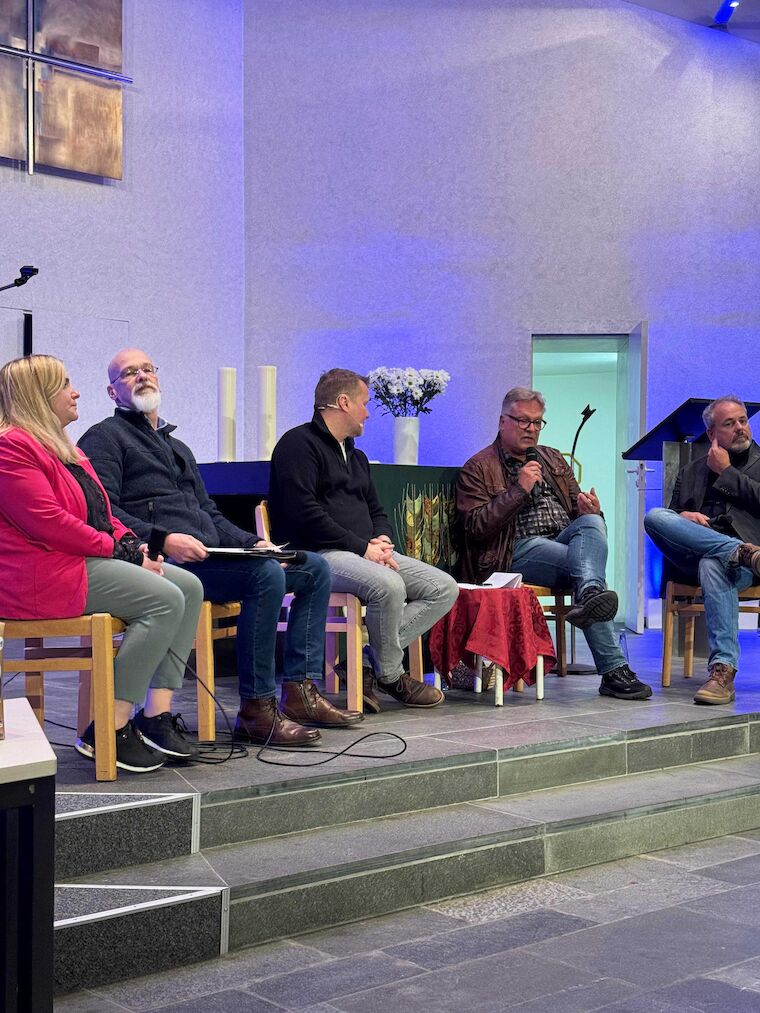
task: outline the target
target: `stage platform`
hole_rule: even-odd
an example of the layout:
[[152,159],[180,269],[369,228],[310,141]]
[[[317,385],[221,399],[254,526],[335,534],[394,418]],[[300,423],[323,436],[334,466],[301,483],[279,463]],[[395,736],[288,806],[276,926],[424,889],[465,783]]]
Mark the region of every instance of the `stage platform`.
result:
[[[95,783],[93,766],[65,745],[56,748],[59,760],[57,810],[56,988],[61,993],[216,956],[231,949],[597,863],[760,827],[760,637],[743,632],[738,702],[725,708],[696,707],[691,698],[703,675],[685,682],[676,663],[670,690],[659,688],[660,634],[628,637],[632,668],[656,690],[649,702],[622,702],[599,697],[596,674],[546,678],[546,700],[537,703],[533,689],[506,695],[504,708],[493,707],[493,695],[451,690],[443,707],[414,713],[383,697],[384,711],[350,732],[323,731],[323,749],[339,752],[369,732],[391,732],[407,745],[389,736],[375,736],[334,759],[314,749],[266,755],[292,766],[267,765],[257,758],[257,749],[221,765],[169,766],[140,777],[121,774],[115,783]],[[73,732],[51,723],[73,724],[75,689],[72,679],[53,675],[47,678],[47,733],[53,743],[73,742]],[[237,703],[235,680],[222,679],[218,694],[233,720]],[[195,690],[187,684],[178,708],[193,726]],[[7,695],[21,694],[20,677],[8,684]],[[225,741],[224,720],[219,718],[220,742]]]

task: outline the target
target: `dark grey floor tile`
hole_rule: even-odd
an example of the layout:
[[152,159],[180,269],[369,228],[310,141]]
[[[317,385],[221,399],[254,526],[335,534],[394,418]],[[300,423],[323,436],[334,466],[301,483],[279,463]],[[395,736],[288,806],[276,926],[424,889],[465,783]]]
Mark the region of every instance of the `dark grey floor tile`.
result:
[[698,977],[679,982],[662,989],[618,1001],[602,1008],[619,1013],[712,1013],[716,1011],[735,1013],[756,1013],[760,1008],[760,993],[742,990],[724,982],[704,977]]
[[541,910],[472,926],[467,926],[433,936],[426,940],[419,940],[392,947],[385,947],[385,953],[409,961],[431,970],[493,954],[518,948],[533,942],[551,938],[589,926],[592,922],[588,919],[561,914],[551,910]]
[[[704,898],[704,906],[701,910],[710,911],[715,899],[713,895],[725,890],[725,884],[720,884],[715,880],[684,872],[680,875],[637,884],[572,901],[558,901],[555,906],[558,910],[599,923],[606,923],[629,917],[670,907],[695,898]],[[686,904],[692,911],[695,905]]]
[[681,906],[693,911],[707,913],[733,923],[748,926],[760,927],[760,884],[754,884],[747,886],[733,887],[716,895],[699,899],[685,901]]
[[607,1003],[634,996],[639,991],[635,986],[613,978],[604,978],[587,985],[582,985],[564,989],[551,995],[546,995],[512,1007],[516,1013],[585,1013],[603,1008]]
[[318,950],[289,941],[282,941],[238,951],[218,959],[176,968],[167,972],[136,978],[97,989],[98,997],[135,1011],[149,1010],[164,1004],[194,999],[229,989],[241,989],[260,979],[321,963],[326,959]]
[[536,910],[556,907],[556,902],[563,899],[572,900],[581,899],[587,895],[582,891],[549,879],[537,879],[531,881],[497,888],[450,900],[431,906],[432,910],[443,913],[471,924],[477,924]]
[[352,923],[298,937],[298,941],[304,945],[334,956],[344,957],[352,954],[382,949],[390,945],[398,945],[403,941],[425,938],[460,926],[463,921],[426,908],[421,907],[359,922]]
[[237,990],[228,990],[198,998],[154,1008],[157,1013],[276,1013],[283,1010],[281,1006],[271,1003],[248,992]]
[[760,935],[749,928],[734,925],[709,915],[696,913],[677,907],[582,930],[572,934],[527,947],[525,951],[538,957],[564,961],[600,977],[612,974],[625,981],[650,988],[668,984],[691,975],[704,974],[721,967],[760,954]]
[[725,967],[710,973],[709,977],[726,982],[742,989],[752,990],[760,995],[760,958],[752,958],[752,959]]
[[451,742],[462,742],[500,750],[502,758],[512,749],[538,743],[563,743],[581,740],[590,744],[606,740],[608,736],[607,730],[596,725],[586,721],[586,716],[579,716],[576,721],[556,720],[542,720],[537,714],[534,722],[524,722],[485,729],[471,729],[437,735],[439,739]]
[[[548,882],[560,884],[591,894],[596,894],[620,889],[637,884],[674,877],[679,878],[683,876],[683,870],[648,856],[637,856],[556,874],[548,878]],[[657,851],[656,856],[664,853]]]
[[701,875],[740,885],[746,885],[754,883],[760,883],[760,853],[736,860],[719,864],[713,864],[697,870]]
[[354,957],[335,961],[319,966],[274,977],[250,986],[253,993],[290,1009],[298,1010],[325,1001],[334,1002],[338,997],[423,973],[420,968],[409,962],[392,958],[381,952],[366,953],[360,961]]
[[672,864],[693,871],[743,858],[760,853],[760,834],[757,840],[751,840],[750,832],[732,836],[726,836],[667,849],[650,853],[647,857],[656,862]]
[[125,1007],[111,1002],[92,992],[83,991],[70,994],[56,998],[54,1004],[54,1013],[123,1013]]
[[346,1013],[387,1013],[391,1010],[402,1010],[407,1013],[497,1013],[539,996],[549,996],[575,986],[592,984],[594,977],[581,969],[547,959],[537,964],[534,957],[523,951],[513,951],[506,959],[498,954],[459,964],[415,978],[333,1000],[333,1004]]

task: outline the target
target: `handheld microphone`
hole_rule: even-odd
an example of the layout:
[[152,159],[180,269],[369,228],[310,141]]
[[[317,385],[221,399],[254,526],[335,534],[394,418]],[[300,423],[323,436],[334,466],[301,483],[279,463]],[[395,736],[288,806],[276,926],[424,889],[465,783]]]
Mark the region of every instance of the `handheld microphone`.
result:
[[157,560],[159,555],[163,553],[164,542],[168,533],[164,530],[157,528],[153,528],[150,535],[147,543],[148,547],[148,557],[152,560]]
[[[542,483],[538,482],[531,488],[531,497],[534,503],[538,502],[542,495]],[[539,461],[539,456],[535,447],[529,447],[526,452],[525,456],[526,462]]]

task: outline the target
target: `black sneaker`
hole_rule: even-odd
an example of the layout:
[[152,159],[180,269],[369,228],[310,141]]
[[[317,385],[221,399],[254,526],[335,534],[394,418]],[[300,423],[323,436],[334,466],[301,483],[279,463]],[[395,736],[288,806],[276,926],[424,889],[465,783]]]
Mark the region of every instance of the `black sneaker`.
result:
[[[134,727],[132,722],[128,722],[123,728],[116,730],[116,764],[118,768],[138,773],[152,771],[160,768],[166,762],[166,757],[161,753],[154,750],[147,745],[139,731]],[[91,760],[95,760],[94,725],[92,721],[85,731],[75,742],[75,749],[82,755]]]
[[610,696],[618,699],[639,700],[648,699],[653,694],[650,686],[640,681],[627,665],[623,665],[602,675],[599,691],[600,695]]
[[618,609],[618,597],[615,591],[599,588],[592,588],[585,591],[579,600],[566,613],[567,622],[579,629],[583,630],[596,623],[610,621],[614,619]]
[[153,717],[147,717],[142,708],[136,716],[134,722],[136,727],[141,733],[147,744],[165,754],[171,759],[183,761],[191,760],[197,757],[197,750],[185,737],[186,728],[180,714],[172,716],[168,711]]

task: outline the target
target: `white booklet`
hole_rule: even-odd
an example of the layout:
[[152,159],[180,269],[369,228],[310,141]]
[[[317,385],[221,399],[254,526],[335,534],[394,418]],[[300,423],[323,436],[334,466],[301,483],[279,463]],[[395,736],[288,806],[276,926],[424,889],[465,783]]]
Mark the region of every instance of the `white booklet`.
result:
[[481,585],[466,583],[459,583],[458,587],[462,589],[487,589],[510,588],[518,588],[522,586],[522,573],[495,572]]

